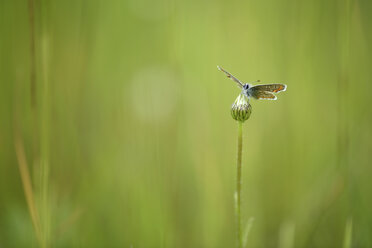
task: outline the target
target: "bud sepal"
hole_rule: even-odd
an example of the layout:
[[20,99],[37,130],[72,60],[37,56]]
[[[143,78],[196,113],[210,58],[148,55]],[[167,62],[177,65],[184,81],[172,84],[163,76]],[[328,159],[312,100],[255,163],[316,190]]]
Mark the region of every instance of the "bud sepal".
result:
[[243,93],[241,93],[237,98],[233,104],[231,108],[231,114],[233,118],[234,119],[238,121],[243,122],[249,119],[250,116],[252,111],[252,108],[249,102],[249,98]]

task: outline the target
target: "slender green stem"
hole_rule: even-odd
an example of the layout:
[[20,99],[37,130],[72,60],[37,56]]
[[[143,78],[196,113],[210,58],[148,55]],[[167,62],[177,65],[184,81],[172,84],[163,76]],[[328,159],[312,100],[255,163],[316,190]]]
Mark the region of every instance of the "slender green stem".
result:
[[242,248],[243,246],[243,241],[241,223],[241,186],[242,182],[241,175],[242,165],[241,167],[242,161],[242,126],[243,122],[238,121],[238,145],[237,162],[237,166],[236,197],[236,218],[237,232],[237,236],[238,248]]

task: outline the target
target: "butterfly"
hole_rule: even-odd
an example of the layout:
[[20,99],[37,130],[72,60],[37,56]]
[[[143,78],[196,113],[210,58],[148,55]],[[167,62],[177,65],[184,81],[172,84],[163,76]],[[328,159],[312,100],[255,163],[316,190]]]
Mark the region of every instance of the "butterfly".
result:
[[[286,91],[287,86],[284,84],[270,84],[258,85],[254,85],[247,83],[243,83],[221,67],[217,66],[218,69],[226,74],[226,76],[238,84],[238,85],[242,90],[243,94],[244,94],[249,98],[251,97],[255,99],[275,100],[278,98],[272,93],[278,93],[284,91]],[[260,80],[258,80],[252,83],[260,82]]]

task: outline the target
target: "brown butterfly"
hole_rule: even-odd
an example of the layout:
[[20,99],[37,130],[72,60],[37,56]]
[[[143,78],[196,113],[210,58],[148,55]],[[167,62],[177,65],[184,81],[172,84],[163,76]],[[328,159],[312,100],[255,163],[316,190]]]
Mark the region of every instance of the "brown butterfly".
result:
[[[236,82],[241,89],[242,89],[244,94],[248,97],[252,97],[256,99],[275,100],[278,98],[272,93],[278,93],[282,91],[285,91],[287,87],[285,84],[274,84],[256,85],[252,85],[248,83],[243,83],[221,67],[217,66],[218,69],[226,74],[228,78],[229,78]],[[259,80],[255,82],[260,82]]]

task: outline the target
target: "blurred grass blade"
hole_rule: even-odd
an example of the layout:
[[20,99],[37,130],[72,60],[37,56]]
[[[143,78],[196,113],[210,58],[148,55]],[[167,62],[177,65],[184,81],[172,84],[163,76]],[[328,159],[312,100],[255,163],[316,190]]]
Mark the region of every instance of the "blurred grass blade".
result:
[[25,153],[23,143],[17,129],[16,129],[14,138],[15,144],[15,149],[22,183],[26,200],[29,210],[33,226],[34,226],[36,237],[40,245],[41,243],[41,235],[39,217],[35,204],[35,199],[32,187],[31,179],[28,167]]
[[295,224],[291,221],[287,221],[283,223],[282,224],[279,231],[279,248],[290,248],[294,247],[295,229]]
[[347,220],[345,230],[344,241],[343,248],[351,248],[352,242],[352,219],[351,217]]
[[254,217],[250,217],[252,218],[249,218],[246,224],[243,235],[243,248],[245,248],[247,244],[248,238],[249,233],[252,227],[254,221]]

